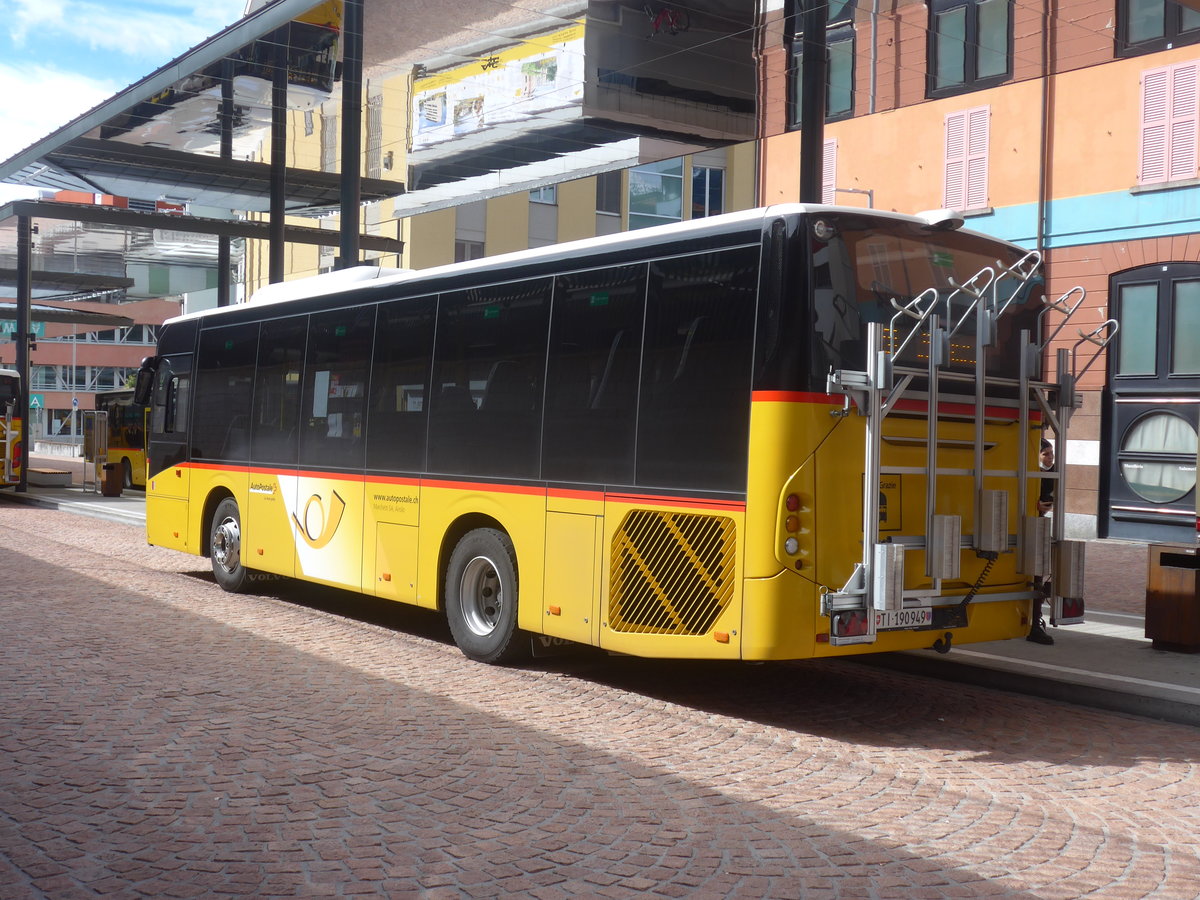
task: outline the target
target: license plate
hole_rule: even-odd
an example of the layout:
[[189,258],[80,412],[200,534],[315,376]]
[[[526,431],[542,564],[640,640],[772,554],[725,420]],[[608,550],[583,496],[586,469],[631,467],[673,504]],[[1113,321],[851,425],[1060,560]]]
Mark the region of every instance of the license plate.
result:
[[932,624],[932,607],[919,607],[897,610],[875,611],[875,626],[877,631],[924,627]]

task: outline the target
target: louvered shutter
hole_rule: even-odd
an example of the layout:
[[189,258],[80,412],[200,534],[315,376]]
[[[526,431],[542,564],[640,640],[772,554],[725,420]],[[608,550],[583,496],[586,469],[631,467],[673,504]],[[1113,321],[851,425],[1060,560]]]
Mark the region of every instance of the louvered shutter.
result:
[[967,124],[966,183],[965,188],[966,202],[963,209],[978,209],[988,206],[988,164],[990,108],[984,107],[971,110],[966,113]]
[[822,203],[831,204],[835,202],[835,194],[837,171],[837,139],[824,140],[822,163]]
[[945,117],[945,157],[943,206],[950,209],[962,209],[965,202],[966,146],[967,118],[965,113],[953,113]]
[[1145,72],[1142,81],[1141,144],[1138,182],[1143,184],[1165,181],[1167,176],[1169,69],[1164,68]]
[[988,199],[988,163],[990,107],[980,107],[947,115],[945,121],[945,171],[943,201],[943,207],[960,210],[978,209],[986,206]]
[[1167,180],[1191,179],[1196,176],[1197,162],[1197,63],[1176,65],[1171,72],[1171,113]]

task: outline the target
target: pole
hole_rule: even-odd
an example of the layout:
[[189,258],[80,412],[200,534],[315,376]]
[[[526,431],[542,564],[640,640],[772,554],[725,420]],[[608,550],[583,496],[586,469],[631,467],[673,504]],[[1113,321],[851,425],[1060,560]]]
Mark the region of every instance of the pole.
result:
[[359,261],[359,236],[360,222],[359,207],[361,183],[363,27],[363,0],[344,0],[342,91],[342,160],[340,190],[340,255],[336,265],[338,269],[356,266]]
[[[234,115],[233,63],[231,58],[227,57],[222,61],[221,74],[221,101],[219,114],[220,128],[220,157],[224,160],[232,159],[232,127]],[[231,258],[231,239],[227,234],[218,237],[218,268],[217,307],[230,306]]]
[[285,267],[286,164],[288,45],[289,26],[284,26],[275,32],[274,38],[276,42],[272,88],[270,199],[269,283],[284,281]]
[[826,34],[828,18],[826,0],[799,0],[803,5],[802,30],[803,50],[801,64],[801,96],[797,98],[801,109],[800,199],[801,203],[820,203],[822,199],[823,139],[826,110],[827,52]]
[[17,282],[16,359],[20,380],[18,410],[21,416],[20,437],[20,475],[15,490],[23,493],[28,491],[30,390],[31,382],[31,351],[32,243],[32,223],[29,216],[17,216]]

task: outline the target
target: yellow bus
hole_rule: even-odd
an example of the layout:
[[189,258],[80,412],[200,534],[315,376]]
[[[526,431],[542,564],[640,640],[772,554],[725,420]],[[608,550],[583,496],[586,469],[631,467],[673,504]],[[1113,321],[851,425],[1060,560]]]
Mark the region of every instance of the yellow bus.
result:
[[123,487],[127,489],[133,487],[144,488],[146,483],[146,422],[148,406],[134,402],[134,389],[126,389],[106,392],[96,392],[94,401],[96,411],[105,413],[107,436],[106,462],[121,466]]
[[[151,400],[147,526],[149,543],[211,557],[214,579],[228,591],[247,590],[257,571],[323,583],[443,612],[460,650],[477,661],[510,662],[536,646],[563,640],[646,657],[777,660],[920,648],[1024,636],[1057,547],[1037,518],[1039,409],[1057,410],[1052,389],[1032,378],[1043,304],[1037,254],[960,228],[961,220],[788,204],[419,271],[382,271],[365,267],[268,287],[245,304],[170,319],[139,375],[139,395]],[[1083,614],[1073,579],[1056,577],[1056,618],[1063,622]]]
[[20,375],[15,369],[0,368],[0,487],[9,487],[19,483],[22,463],[21,429],[22,419],[19,409],[21,401],[20,382]]

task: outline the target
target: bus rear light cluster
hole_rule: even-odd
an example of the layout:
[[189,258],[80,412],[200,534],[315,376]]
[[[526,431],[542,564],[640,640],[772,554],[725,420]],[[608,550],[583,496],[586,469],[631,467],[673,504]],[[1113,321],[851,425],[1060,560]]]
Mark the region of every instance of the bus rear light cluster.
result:
[[864,610],[850,610],[833,614],[831,625],[831,634],[838,637],[850,637],[868,634],[868,612]]
[[786,536],[783,544],[783,548],[786,555],[793,558],[792,565],[797,569],[803,568],[804,564],[803,560],[797,557],[801,556],[802,547],[800,537],[803,531],[800,513],[803,505],[800,495],[796,493],[788,493],[784,501],[784,507],[788,514],[783,519],[783,530]]
[[1063,598],[1062,605],[1062,615],[1064,619],[1082,619],[1085,611],[1085,601],[1081,598]]

